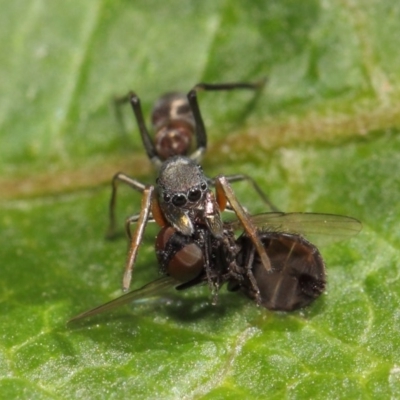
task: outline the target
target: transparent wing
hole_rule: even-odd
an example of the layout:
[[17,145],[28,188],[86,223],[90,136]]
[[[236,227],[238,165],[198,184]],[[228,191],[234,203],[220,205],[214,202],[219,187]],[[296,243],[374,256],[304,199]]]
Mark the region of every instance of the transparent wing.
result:
[[[361,222],[354,218],[346,216],[331,214],[307,213],[285,213],[274,212],[270,213],[264,213],[251,216],[251,221],[260,229],[275,232],[282,232],[299,234],[305,236],[313,241],[328,243],[352,237],[360,232],[362,228]],[[234,229],[240,229],[241,225],[239,221],[235,221],[228,224]]]
[[153,296],[158,295],[162,292],[166,290],[174,287],[180,283],[174,279],[170,277],[163,277],[151,282],[140,288],[127,293],[117,298],[99,306],[84,312],[70,319],[67,323],[68,324],[108,311],[112,310],[121,306],[132,302],[137,300],[141,300],[145,298],[149,298]]

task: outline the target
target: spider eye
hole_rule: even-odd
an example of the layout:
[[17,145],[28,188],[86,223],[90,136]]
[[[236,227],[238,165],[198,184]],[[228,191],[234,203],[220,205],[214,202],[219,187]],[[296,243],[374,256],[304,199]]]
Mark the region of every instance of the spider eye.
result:
[[170,202],[171,198],[171,196],[167,193],[166,192],[163,196],[163,200],[167,203]]
[[181,207],[185,205],[187,201],[186,196],[182,194],[177,194],[173,196],[172,201],[173,204],[178,207]]
[[198,189],[190,189],[188,195],[188,200],[192,202],[198,201],[200,199],[201,195],[201,191]]
[[204,191],[207,189],[208,185],[204,182],[203,182],[200,187],[201,187],[201,190]]

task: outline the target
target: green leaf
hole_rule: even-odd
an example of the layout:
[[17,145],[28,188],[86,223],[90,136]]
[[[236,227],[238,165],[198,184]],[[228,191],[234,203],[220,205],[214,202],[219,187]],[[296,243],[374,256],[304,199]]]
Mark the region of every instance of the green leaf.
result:
[[[399,230],[400,211],[398,166],[400,162],[399,107],[400,7],[396,2],[380,1],[325,2],[321,1],[185,2],[125,1],[35,2],[1,2],[0,47],[2,55],[0,113],[0,213],[2,278],[0,282],[0,391],[4,398],[55,399],[145,398],[266,399],[396,398],[400,397]],[[363,221],[364,231],[352,240],[321,248],[328,270],[328,291],[309,308],[294,313],[276,313],[260,308],[240,295],[221,290],[218,306],[211,306],[207,287],[167,295],[132,305],[70,328],[65,323],[73,315],[118,296],[126,254],[125,240],[105,241],[111,176],[121,170],[145,182],[155,181],[129,107],[122,108],[122,121],[117,120],[112,98],[134,89],[140,97],[147,117],[159,94],[172,90],[188,91],[197,82],[253,81],[268,76],[268,84],[260,96],[245,91],[200,94],[200,103],[209,135],[209,148],[203,164],[208,175],[243,173],[251,175],[282,210],[336,213],[353,216]],[[153,246],[156,227],[148,228],[133,276],[133,287],[139,287],[159,276]],[[118,206],[118,219],[122,231],[124,218],[140,209],[140,196],[124,188]],[[266,209],[244,183],[234,186],[240,200],[253,213]]]

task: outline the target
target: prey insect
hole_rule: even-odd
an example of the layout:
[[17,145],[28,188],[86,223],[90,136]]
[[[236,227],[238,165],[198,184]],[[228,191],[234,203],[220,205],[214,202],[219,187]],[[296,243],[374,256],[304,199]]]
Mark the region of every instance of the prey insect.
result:
[[[211,266],[213,277],[219,287],[228,282],[229,291],[240,290],[258,304],[272,310],[290,311],[306,306],[316,299],[324,290],[326,282],[324,262],[318,248],[304,237],[305,235],[329,241],[347,238],[357,234],[361,229],[361,223],[353,218],[339,215],[306,213],[264,213],[249,217],[257,229],[257,233],[268,256],[271,268],[265,268],[249,236],[244,232],[236,239],[235,232],[241,229],[239,221],[224,223],[224,233],[230,246],[222,246],[212,240],[205,230],[203,240],[210,242],[208,259],[212,260]],[[177,286],[178,291],[208,281],[207,271],[199,267],[208,254],[201,253],[199,241],[187,240],[181,246],[178,232],[172,232],[170,227],[164,232],[160,232],[156,244],[156,251],[162,272],[179,280],[181,276],[188,277],[189,270],[196,271],[196,277]]]
[[[326,285],[326,275],[324,261],[318,249],[308,238],[321,242],[327,243],[352,237],[360,232],[362,225],[358,220],[345,216],[329,214],[307,213],[267,213],[253,216],[252,221],[259,229],[259,237],[270,259],[273,271],[265,271],[253,246],[244,232],[236,241],[237,249],[237,263],[244,269],[239,279],[232,277],[228,280],[228,290],[239,290],[259,304],[271,310],[284,311],[292,311],[307,306],[322,294]],[[239,227],[235,221],[232,227]]]
[[[158,235],[156,242],[156,252],[163,277],[152,282],[139,289],[127,293],[107,303],[82,313],[70,320],[70,322],[96,315],[144,298],[159,295],[164,291],[173,287],[180,290],[207,283],[211,274],[218,288],[227,283],[228,291],[240,291],[259,305],[272,310],[291,311],[307,306],[323,293],[326,283],[325,264],[317,247],[306,239],[304,235],[319,238],[323,237],[329,241],[348,238],[357,234],[361,229],[361,223],[353,218],[339,215],[304,213],[265,213],[249,217],[251,221],[257,228],[257,234],[268,257],[271,268],[267,270],[263,264],[251,239],[245,231],[237,239],[234,232],[241,228],[239,221],[223,223],[223,234],[231,246],[226,246],[220,242],[216,241],[208,230],[199,226],[200,233],[197,238],[184,236],[171,226],[163,228]],[[207,258],[212,271],[206,272]],[[204,242],[208,242],[208,247],[204,247]]]

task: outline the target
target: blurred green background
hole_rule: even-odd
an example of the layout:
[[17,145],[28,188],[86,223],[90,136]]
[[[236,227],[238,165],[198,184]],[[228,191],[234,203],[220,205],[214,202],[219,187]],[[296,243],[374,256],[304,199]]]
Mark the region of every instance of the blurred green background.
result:
[[[0,328],[0,391],[5,398],[54,399],[86,398],[239,399],[337,399],[400,398],[399,279],[399,166],[400,4],[388,1],[222,1],[97,1],[0,1],[0,88],[0,227],[1,231]],[[327,292],[306,310],[287,314],[260,309],[248,300],[222,289],[218,306],[210,306],[208,288],[200,288],[129,306],[70,330],[64,323],[72,315],[118,296],[126,252],[125,240],[105,241],[111,175],[120,170],[151,184],[155,174],[143,151],[130,107],[122,109],[122,122],[117,120],[112,98],[134,89],[140,96],[147,117],[157,96],[172,89],[186,92],[198,82],[252,81],[268,76],[268,84],[257,99],[251,92],[201,93],[200,103],[209,136],[209,148],[203,163],[207,175],[246,173],[252,176],[282,210],[348,214],[363,221],[363,232],[352,240],[321,247],[327,266],[329,284]],[[149,227],[133,276],[133,287],[138,287],[159,276],[152,243],[158,228]],[[140,209],[140,196],[127,189],[122,191],[117,216],[122,230],[124,218]],[[253,213],[266,208],[243,183],[234,186],[240,200]]]

